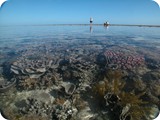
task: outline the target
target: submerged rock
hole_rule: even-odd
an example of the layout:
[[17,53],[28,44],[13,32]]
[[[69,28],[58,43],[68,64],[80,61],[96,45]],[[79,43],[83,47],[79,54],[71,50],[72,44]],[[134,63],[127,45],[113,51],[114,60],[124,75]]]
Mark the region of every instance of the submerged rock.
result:
[[65,91],[68,95],[72,95],[76,88],[76,86],[72,83],[65,83],[65,81],[62,85],[65,89]]
[[87,107],[78,112],[77,116],[77,120],[89,120],[95,117],[95,114],[91,113],[91,111],[89,107]]

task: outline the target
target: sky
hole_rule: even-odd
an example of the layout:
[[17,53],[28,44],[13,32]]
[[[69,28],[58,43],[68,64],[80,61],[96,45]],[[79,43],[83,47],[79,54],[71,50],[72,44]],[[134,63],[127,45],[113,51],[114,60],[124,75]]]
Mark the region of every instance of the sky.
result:
[[151,0],[8,0],[0,9],[0,24],[1,26],[6,25],[23,25],[56,24],[88,24],[91,16],[93,19],[93,23],[98,24],[102,24],[107,21],[112,24],[137,24],[156,25],[160,25],[160,9],[158,5],[159,4],[157,4]]

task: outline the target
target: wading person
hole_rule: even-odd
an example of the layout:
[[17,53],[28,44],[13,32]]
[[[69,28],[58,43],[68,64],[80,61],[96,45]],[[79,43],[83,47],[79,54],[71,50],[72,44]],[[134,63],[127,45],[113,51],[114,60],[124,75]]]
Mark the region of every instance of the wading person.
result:
[[90,24],[94,23],[93,22],[93,18],[90,18]]

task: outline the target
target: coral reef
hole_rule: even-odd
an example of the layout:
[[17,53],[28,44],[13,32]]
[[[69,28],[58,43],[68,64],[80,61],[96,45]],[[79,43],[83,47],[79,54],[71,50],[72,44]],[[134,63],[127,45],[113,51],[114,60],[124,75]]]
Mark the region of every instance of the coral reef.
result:
[[149,88],[152,94],[156,96],[160,96],[160,80],[159,82],[157,81],[152,81],[149,86]]
[[105,50],[104,55],[106,59],[106,65],[109,67],[113,67],[114,64],[114,66],[116,65],[115,69],[119,69],[118,68],[122,69],[126,69],[130,70],[134,68],[144,64],[144,57],[136,53],[133,53],[133,51],[131,52],[130,50],[122,49],[112,49],[114,48]]
[[128,118],[129,116],[131,120],[139,120],[145,117],[145,113],[150,110],[148,109],[150,108],[145,109],[144,105],[148,104],[146,103],[148,102],[144,101],[140,98],[144,93],[137,95],[133,94],[135,93],[130,93],[122,92],[122,93],[118,95],[120,99],[120,103],[119,101],[120,106],[122,106],[123,107],[122,111],[122,113],[124,109],[126,109],[125,107],[129,107],[125,114],[124,113],[120,115],[124,117],[124,118],[128,116]]
[[14,62],[13,63],[11,66],[11,71],[16,74],[22,74],[27,75],[31,78],[38,78],[44,74],[47,70],[48,69],[52,66],[52,60],[45,61],[48,59],[44,60],[32,60],[25,58],[21,59],[23,60],[19,59],[18,61]]
[[133,83],[134,85],[135,90],[138,91],[142,92],[142,91],[146,90],[147,84],[146,86],[145,82],[140,79],[135,79]]
[[160,50],[158,49],[153,48],[155,49],[142,48],[138,48],[141,49],[139,51],[141,55],[142,53],[145,57],[145,61],[148,68],[152,70],[156,70],[157,68],[157,71],[160,67],[160,57],[159,59],[160,54]]
[[31,98],[27,98],[24,103],[24,106],[19,108],[19,112],[22,114],[33,114],[43,117],[43,116],[47,117],[47,114],[49,117],[52,112],[52,106],[48,106],[50,105],[48,104],[43,101],[37,100],[39,99]]
[[70,101],[68,100],[67,100],[62,104],[60,106],[60,104],[56,106],[53,112],[53,119],[64,120],[69,119],[75,115],[78,111],[75,107],[72,106]]
[[27,90],[35,89],[38,83],[38,80],[33,78],[28,78],[24,80],[19,82],[19,87],[20,87]]
[[113,115],[112,117],[113,119],[126,120],[133,120],[148,119],[146,116],[146,112],[147,112],[152,108],[147,108],[144,106],[148,105],[148,102],[147,102],[140,97],[144,96],[145,92],[139,93],[141,94],[136,94],[133,92],[128,92],[124,90],[126,83],[121,79],[122,77],[122,72],[120,71],[114,70],[116,71],[108,71],[106,76],[105,80],[101,81],[97,84],[96,84],[94,89],[96,90],[97,95],[101,96],[100,102],[102,102],[102,98],[103,96],[106,102],[106,106],[109,110],[112,115]]
[[42,76],[38,78],[32,78],[28,76],[24,75],[18,75],[17,77],[18,81],[17,88],[20,90],[26,90],[41,89],[46,89],[52,87],[52,85],[57,84],[58,86],[58,81],[61,80],[60,75],[54,71],[50,70],[47,70],[45,74]]
[[104,96],[106,92],[113,92],[114,94],[118,94],[118,91],[119,93],[124,86],[125,84],[125,82],[121,80],[122,76],[122,72],[118,70],[113,71],[111,70],[110,70],[106,72],[104,76],[103,81],[99,81],[98,84],[95,85],[94,88],[97,93],[98,91],[98,94]]
[[[148,53],[137,47],[123,44],[124,40],[120,41],[116,35],[114,40],[109,38],[99,37],[94,36],[92,40],[81,39],[81,34],[78,39],[66,37],[65,34],[63,37],[68,40],[64,42],[63,38],[57,39],[47,39],[44,43],[44,39],[36,41],[33,45],[29,44],[27,45],[20,44],[24,48],[16,46],[17,50],[7,52],[7,55],[1,55],[2,61],[0,59],[0,92],[7,88],[7,92],[0,93],[0,104],[8,117],[8,119],[19,120],[33,119],[44,120],[42,119],[51,120],[108,120],[149,120],[155,118],[159,111],[158,107],[160,108],[159,100],[160,96],[160,84],[159,61],[158,54],[154,55],[153,51]],[[11,58],[12,54],[17,54],[14,59],[8,60],[4,63],[4,57]],[[16,93],[9,93],[10,88],[17,90]],[[131,38],[127,38],[127,42],[130,43]]]
[[7,92],[8,91],[16,85],[16,81],[18,81],[14,78],[13,77],[10,81],[1,76],[0,79],[0,93]]
[[4,117],[9,120],[29,120],[33,119],[34,120],[47,120],[50,118],[47,117],[42,116],[44,117],[40,116],[39,116],[35,114],[25,115],[21,115],[19,114],[15,111],[9,108],[7,108],[3,110]]

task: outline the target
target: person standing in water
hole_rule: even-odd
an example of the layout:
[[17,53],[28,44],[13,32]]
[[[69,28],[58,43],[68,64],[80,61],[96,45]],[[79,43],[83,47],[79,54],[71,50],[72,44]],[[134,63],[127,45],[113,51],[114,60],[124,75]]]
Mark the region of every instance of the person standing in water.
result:
[[93,22],[93,18],[91,16],[90,20],[90,24],[94,23]]
[[92,28],[93,18],[90,18],[90,33],[92,33],[93,29]]

